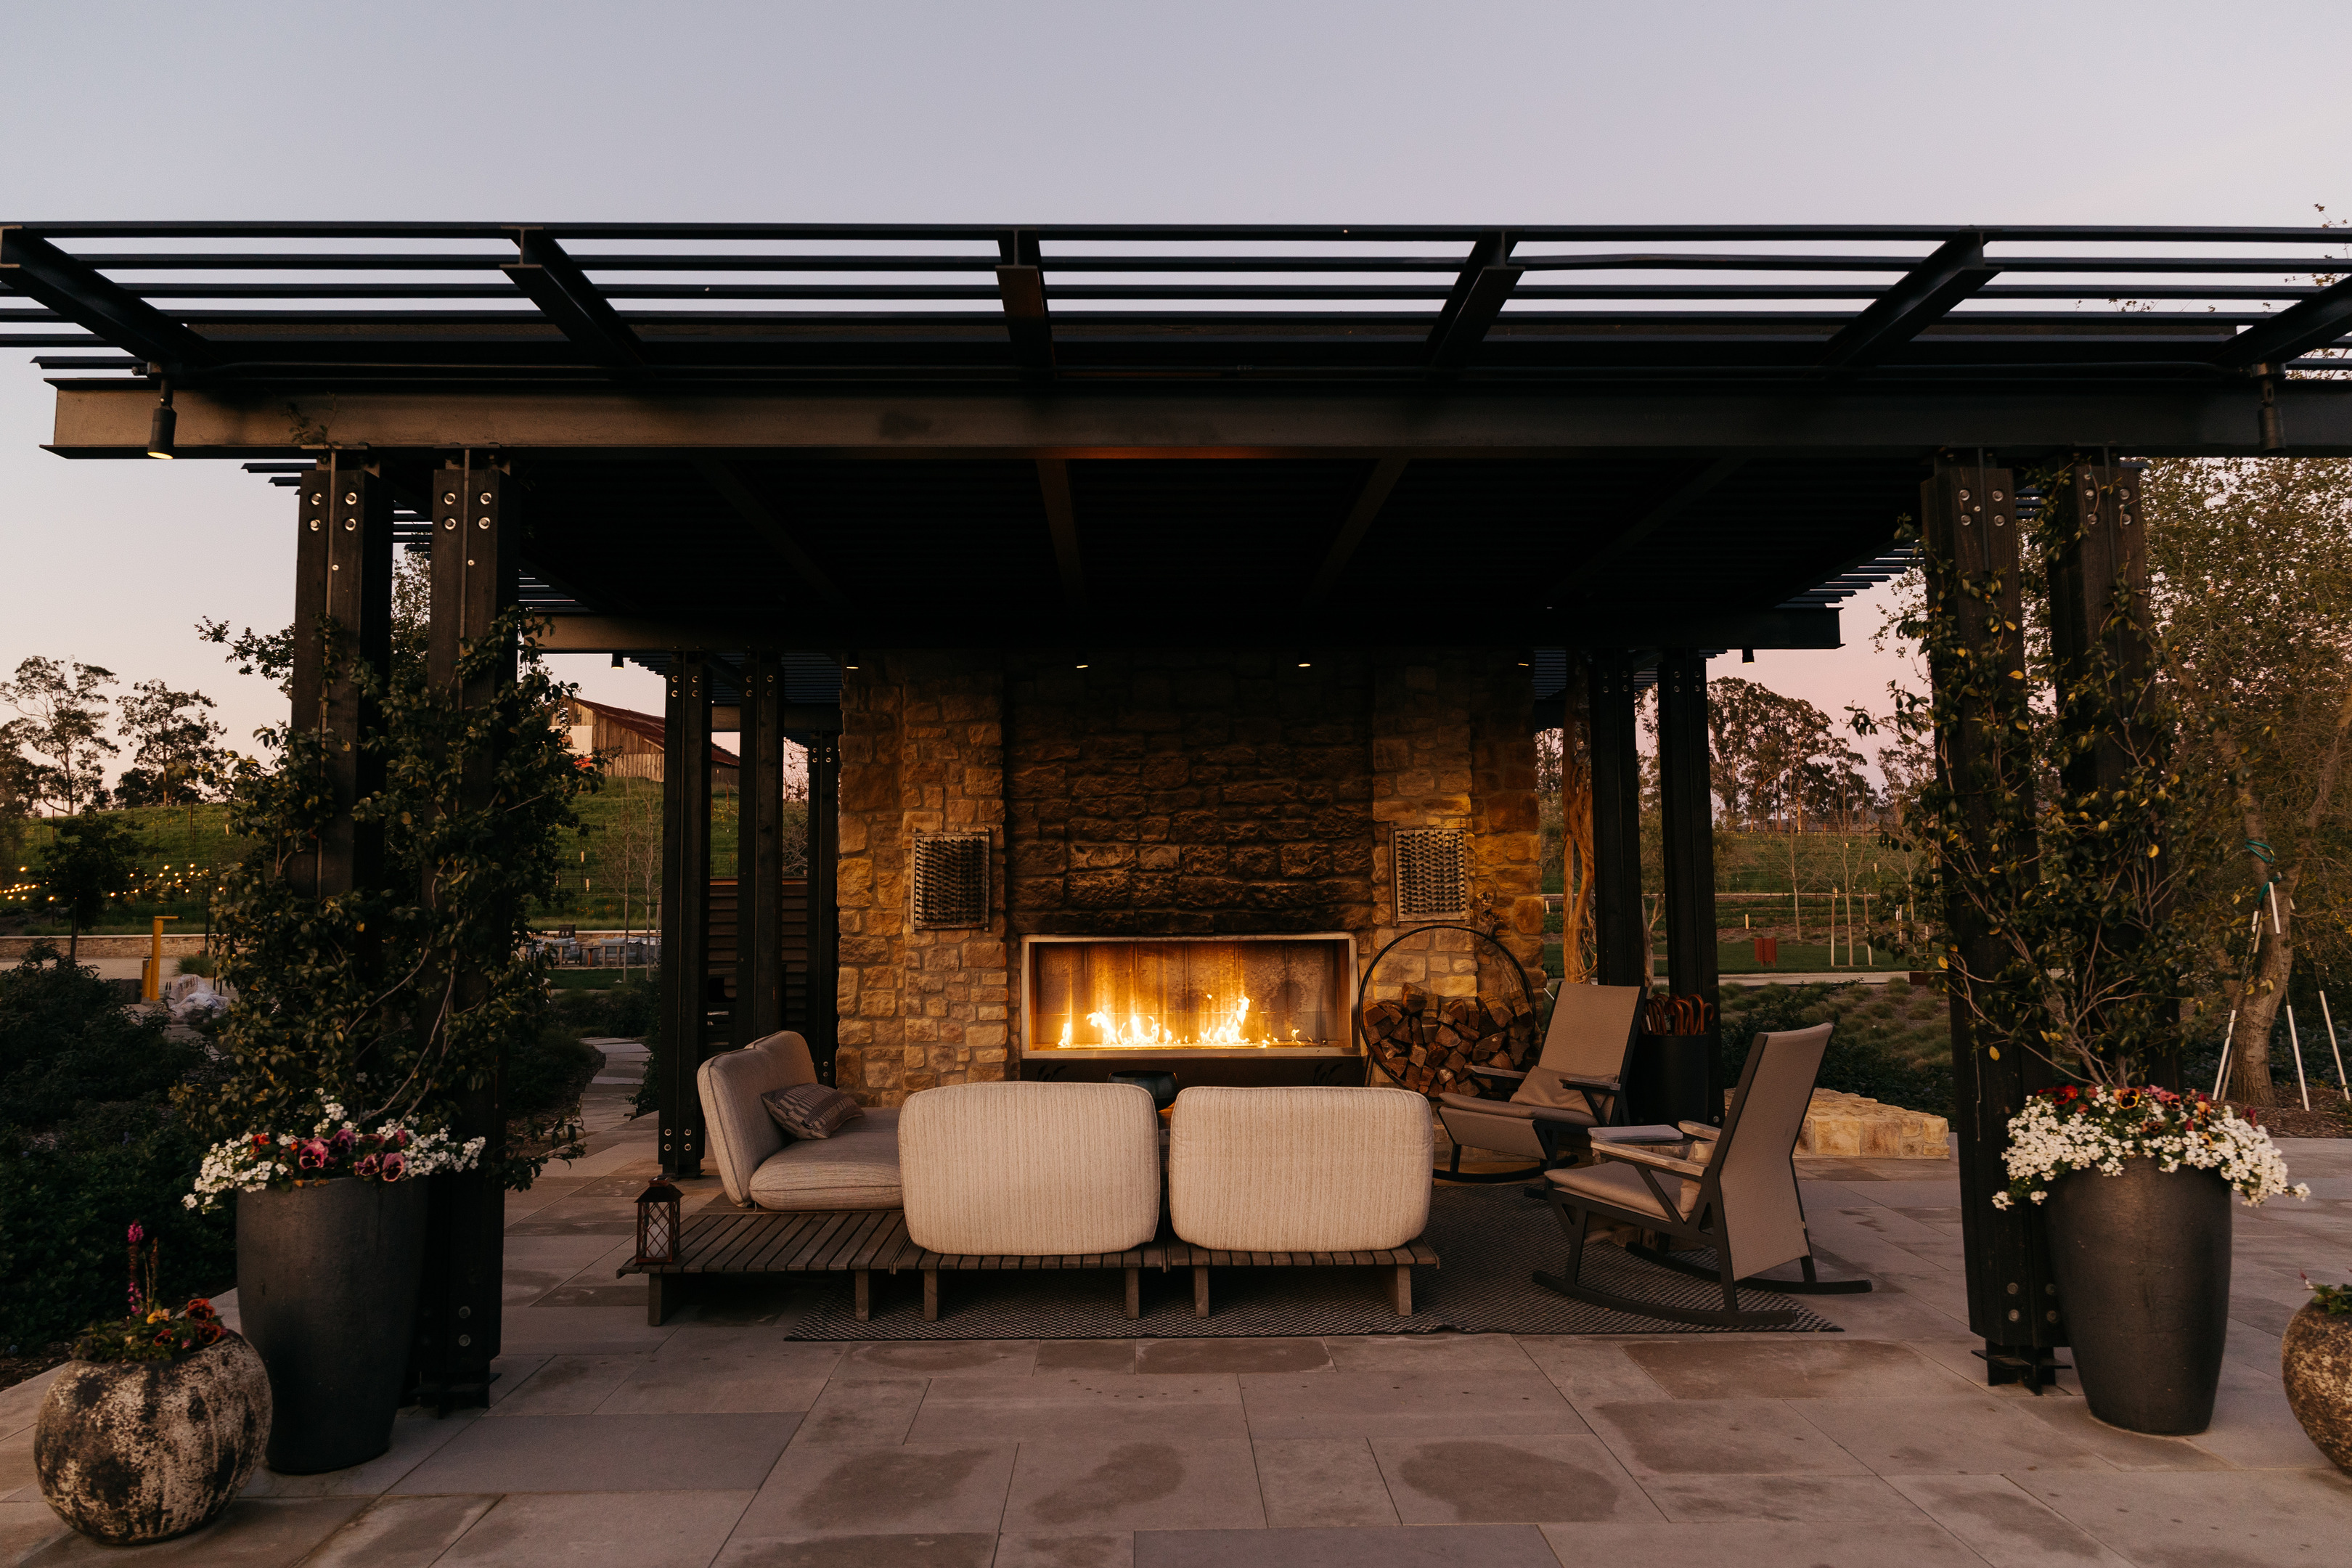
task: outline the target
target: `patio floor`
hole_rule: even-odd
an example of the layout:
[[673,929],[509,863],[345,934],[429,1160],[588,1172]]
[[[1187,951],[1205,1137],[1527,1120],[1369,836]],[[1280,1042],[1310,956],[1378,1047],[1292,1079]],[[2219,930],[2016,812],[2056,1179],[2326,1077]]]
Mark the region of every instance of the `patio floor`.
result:
[[0,1563],[496,1565],[652,1568],[859,1565],[1372,1568],[1555,1568],[1599,1560],[1805,1565],[2112,1563],[2222,1565],[2336,1561],[2352,1531],[2352,1488],[2301,1435],[2279,1389],[2277,1334],[2305,1296],[2296,1274],[2352,1272],[2352,1142],[2291,1142],[2287,1156],[2315,1198],[2238,1214],[2231,1348],[2213,1428],[2193,1440],[2147,1438],[2101,1426],[2068,1385],[2045,1397],[1984,1388],[1962,1316],[1957,1187],[1948,1163],[1806,1160],[1808,1213],[1823,1252],[1879,1282],[1871,1296],[1816,1299],[1845,1334],[1608,1338],[1445,1334],[1320,1339],[821,1344],[786,1341],[777,1327],[808,1300],[791,1286],[756,1286],[646,1326],[642,1280],[613,1278],[628,1247],[632,1199],[652,1169],[650,1126],[622,1121],[625,1084],[592,1089],[590,1154],[510,1200],[504,1349],[493,1407],[442,1419],[404,1412],[390,1455],[348,1472],[299,1479],[262,1474],[221,1523],[184,1542],[122,1552],[65,1534],[34,1484],[29,1431],[43,1381],[0,1393]]

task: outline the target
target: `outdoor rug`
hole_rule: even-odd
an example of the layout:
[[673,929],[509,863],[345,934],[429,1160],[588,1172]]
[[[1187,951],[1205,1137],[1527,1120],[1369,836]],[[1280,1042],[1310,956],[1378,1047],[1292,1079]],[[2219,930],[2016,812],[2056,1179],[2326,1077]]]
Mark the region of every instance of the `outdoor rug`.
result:
[[[910,1341],[1319,1336],[1461,1331],[1540,1334],[1641,1334],[1745,1331],[1694,1326],[1614,1311],[1563,1297],[1532,1282],[1531,1270],[1563,1268],[1566,1242],[1548,1205],[1526,1198],[1518,1185],[1468,1187],[1438,1185],[1423,1239],[1438,1252],[1443,1266],[1413,1270],[1414,1315],[1400,1319],[1386,1302],[1387,1268],[1213,1268],[1209,1317],[1194,1317],[1190,1268],[1143,1271],[1141,1318],[1124,1317],[1120,1271],[974,1271],[940,1274],[940,1318],[923,1321],[919,1273],[874,1274],[871,1321],[857,1321],[846,1276],[832,1277],[811,1309],[785,1330],[789,1338],[814,1341]],[[1585,1251],[1584,1279],[1598,1288],[1635,1298],[1692,1307],[1720,1307],[1719,1287],[1642,1262],[1611,1245],[1591,1245]],[[1836,1325],[1803,1309],[1801,1298],[1742,1289],[1743,1309],[1798,1308],[1801,1316],[1781,1332],[1839,1331]]]

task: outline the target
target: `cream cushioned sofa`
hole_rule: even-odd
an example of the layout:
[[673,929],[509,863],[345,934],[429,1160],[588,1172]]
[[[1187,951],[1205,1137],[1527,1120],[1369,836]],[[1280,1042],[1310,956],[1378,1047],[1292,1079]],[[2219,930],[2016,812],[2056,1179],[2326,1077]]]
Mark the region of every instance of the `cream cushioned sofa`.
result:
[[1171,1224],[1177,1237],[1197,1247],[1233,1252],[1354,1252],[1399,1248],[1422,1235],[1429,1213],[1433,1136],[1429,1101],[1404,1089],[1360,1087],[1233,1088],[1202,1086],[1184,1089],[1172,1111],[1168,1177]]
[[783,1031],[704,1061],[698,1072],[698,1089],[705,1117],[709,1144],[729,1198],[740,1205],[782,1211],[892,1209],[902,1205],[898,1152],[898,1110],[869,1108],[826,1140],[787,1139],[761,1103],[761,1096],[779,1089],[817,1081],[805,1039],[796,1032]]
[[940,1254],[1046,1257],[1120,1253],[1152,1240],[1160,1216],[1159,1121],[1150,1091],[1126,1083],[988,1082],[945,1086],[911,1094],[898,1120],[898,1160],[908,1238],[920,1247]]

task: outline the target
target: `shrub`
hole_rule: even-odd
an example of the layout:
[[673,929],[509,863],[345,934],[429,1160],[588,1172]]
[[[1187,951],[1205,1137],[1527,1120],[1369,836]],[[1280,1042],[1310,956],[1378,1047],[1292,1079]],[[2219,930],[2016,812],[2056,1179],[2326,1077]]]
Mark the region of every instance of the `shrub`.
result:
[[505,1093],[507,1117],[512,1121],[535,1122],[570,1119],[575,1114],[583,1091],[603,1064],[603,1054],[583,1044],[574,1032],[560,1024],[550,1024],[529,1044],[510,1050],[506,1068]]
[[38,943],[21,965],[0,973],[0,1345],[30,1346],[47,1342],[123,1310],[122,1237],[134,1220],[164,1242],[167,1292],[191,1296],[223,1288],[234,1274],[234,1232],[227,1216],[190,1215],[182,1205],[202,1159],[203,1142],[165,1103],[166,1091],[204,1064],[203,1048],[165,1040],[160,1021],[122,1008],[114,987],[87,968],[62,963],[48,945]]
[[1843,1010],[1864,999],[1854,994],[1864,988],[1850,985],[1814,984],[1725,988],[1722,1017],[1726,1061],[1735,1078],[1742,1068],[1756,1034],[1835,1023],[1817,1087],[1862,1095],[1885,1103],[1941,1115],[1951,1115],[1953,1079],[1948,1044],[1940,1052],[1915,1060],[1874,1031],[1840,1021]]
[[658,1031],[659,984],[648,980],[625,980],[607,989],[568,990],[558,994],[552,1003],[555,1017],[580,1035],[599,1037],[645,1037],[650,1040]]

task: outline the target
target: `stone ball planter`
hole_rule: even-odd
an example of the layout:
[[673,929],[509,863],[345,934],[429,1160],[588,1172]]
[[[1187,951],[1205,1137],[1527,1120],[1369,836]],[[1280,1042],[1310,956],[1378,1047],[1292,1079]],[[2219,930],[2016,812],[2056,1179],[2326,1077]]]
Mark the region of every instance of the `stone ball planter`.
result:
[[2164,1173],[2152,1156],[2125,1160],[2120,1175],[2084,1170],[2056,1179],[2043,1205],[2053,1268],[2075,1371],[2091,1414],[2112,1426],[2153,1435],[2187,1436],[2210,1426],[2220,1378],[2226,1332],[2231,1266],[2231,1190],[2217,1173],[2189,1167]]
[[236,1498],[259,1464],[272,1419],[271,1388],[262,1361],[247,1341],[234,1333],[174,1362],[68,1363],[49,1388],[37,1416],[33,1451],[41,1492],[54,1511],[76,1531],[109,1545],[132,1545],[168,1540],[206,1525]]
[[2282,1341],[2282,1374],[2290,1407],[2312,1442],[2338,1468],[2352,1473],[2352,1315],[2328,1315],[2315,1303],[2302,1307],[2287,1326]]
[[276,1409],[265,1458],[271,1470],[287,1474],[312,1474],[355,1466],[387,1452],[401,1397],[422,1271],[427,1208],[427,1182],[416,1178],[390,1184],[339,1177],[289,1189],[241,1193],[236,1199],[237,1301],[241,1325],[267,1368]]

